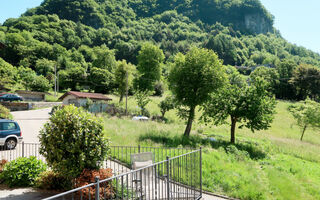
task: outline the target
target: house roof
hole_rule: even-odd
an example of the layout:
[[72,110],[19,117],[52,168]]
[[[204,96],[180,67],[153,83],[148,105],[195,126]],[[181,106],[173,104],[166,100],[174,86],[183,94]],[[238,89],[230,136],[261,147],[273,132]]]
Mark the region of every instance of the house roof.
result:
[[86,98],[98,100],[104,100],[108,101],[112,100],[112,99],[100,93],[90,93],[80,92],[71,91],[67,92],[59,98],[59,100],[63,100],[66,96],[71,95],[76,97],[77,98]]

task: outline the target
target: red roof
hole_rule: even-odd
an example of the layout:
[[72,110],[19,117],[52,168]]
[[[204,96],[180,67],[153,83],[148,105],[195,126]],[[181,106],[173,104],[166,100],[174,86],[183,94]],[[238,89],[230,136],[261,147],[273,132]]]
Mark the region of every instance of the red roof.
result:
[[98,93],[90,93],[80,92],[70,91],[68,92],[67,92],[62,96],[59,98],[61,100],[65,98],[66,96],[70,95],[74,96],[78,98],[86,98],[98,100],[104,100],[108,101],[112,100],[111,98],[107,97],[102,94]]

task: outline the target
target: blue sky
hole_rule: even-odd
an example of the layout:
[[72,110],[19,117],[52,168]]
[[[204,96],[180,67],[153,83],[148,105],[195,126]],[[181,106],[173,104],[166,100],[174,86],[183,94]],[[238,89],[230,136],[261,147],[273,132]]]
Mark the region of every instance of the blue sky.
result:
[[[316,52],[320,53],[320,28],[318,20],[320,20],[320,14],[319,10],[320,6],[320,0],[260,0],[263,4],[275,17],[275,27],[281,32],[282,36],[290,42],[299,45],[306,47]],[[28,9],[26,8],[32,8],[39,5],[44,0],[1,0],[2,2],[0,9],[0,23],[3,23],[7,18],[14,17],[14,18],[18,17]]]

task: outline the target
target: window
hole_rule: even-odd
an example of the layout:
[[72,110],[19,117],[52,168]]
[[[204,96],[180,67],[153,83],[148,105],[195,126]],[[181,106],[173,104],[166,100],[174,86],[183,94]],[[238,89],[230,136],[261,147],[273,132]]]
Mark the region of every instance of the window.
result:
[[9,122],[3,122],[5,123],[0,123],[2,124],[1,129],[2,131],[9,130],[15,130],[16,128],[16,127],[15,123]]

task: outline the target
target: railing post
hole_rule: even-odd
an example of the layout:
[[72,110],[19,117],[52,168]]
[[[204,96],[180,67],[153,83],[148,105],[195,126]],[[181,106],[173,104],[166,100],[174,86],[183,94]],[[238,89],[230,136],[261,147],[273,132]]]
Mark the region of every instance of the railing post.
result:
[[166,159],[167,161],[167,199],[170,200],[170,162],[169,157],[168,155]]
[[22,157],[24,157],[24,140],[22,143]]
[[141,147],[139,143],[138,148],[138,153],[142,152],[141,151]]
[[95,200],[99,200],[100,195],[100,191],[99,187],[100,181],[98,176],[96,176],[95,179],[96,186],[95,191]]
[[200,147],[200,195],[202,199],[202,147]]

